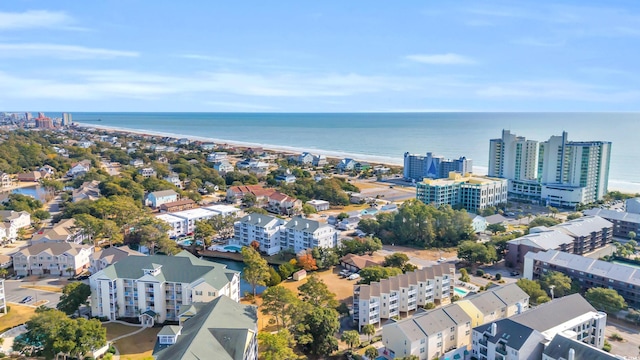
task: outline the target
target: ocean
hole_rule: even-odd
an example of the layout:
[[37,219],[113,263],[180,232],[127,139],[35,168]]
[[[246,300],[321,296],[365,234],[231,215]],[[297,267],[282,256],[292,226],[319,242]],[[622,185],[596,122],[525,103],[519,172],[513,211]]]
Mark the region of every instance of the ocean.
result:
[[508,129],[519,136],[543,142],[553,135],[561,135],[562,131],[568,131],[570,141],[612,141],[609,189],[640,193],[640,143],[637,138],[640,133],[640,113],[462,113],[73,113],[73,121],[89,126],[106,127],[205,139],[215,141],[268,147],[294,151],[313,151],[330,156],[351,157],[361,160],[401,165],[404,152],[421,153],[429,152],[451,158],[463,156],[473,159],[475,173],[485,173],[488,165],[489,139],[500,137],[502,129]]

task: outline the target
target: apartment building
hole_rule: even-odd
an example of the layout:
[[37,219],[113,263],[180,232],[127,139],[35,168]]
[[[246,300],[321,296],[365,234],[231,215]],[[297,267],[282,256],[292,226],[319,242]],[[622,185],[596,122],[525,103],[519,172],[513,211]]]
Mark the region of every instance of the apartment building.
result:
[[228,297],[223,295],[208,303],[196,303],[184,306],[180,310],[180,325],[168,325],[163,327],[159,333],[153,355],[154,359],[160,360],[211,359],[215,353],[215,360],[258,360],[257,324],[258,316],[256,306],[240,304]]
[[145,255],[137,251],[131,249],[127,246],[117,247],[113,246],[108,248],[95,252],[91,255],[90,266],[89,270],[93,274],[99,271],[104,269],[109,266],[114,264],[124,258],[128,256],[145,256]]
[[242,246],[249,246],[253,240],[260,243],[260,251],[270,255],[276,254],[284,250],[290,250],[296,253],[309,249],[317,247],[332,248],[337,245],[338,234],[332,226],[312,220],[301,218],[294,218],[287,222],[281,219],[268,215],[254,214],[247,215],[234,224],[234,237],[230,243]]
[[542,360],[571,360],[582,359],[605,360],[623,360],[624,357],[614,355],[592,346],[586,344],[575,339],[576,334],[572,332],[566,332],[556,335],[552,340],[545,348],[542,354]]
[[515,267],[521,267],[524,263],[524,257],[529,252],[534,252],[550,250],[556,250],[581,255],[603,247],[612,242],[613,236],[614,224],[598,216],[585,216],[580,218],[569,221],[547,228],[543,226],[534,228],[530,230],[530,234],[508,241],[507,246],[507,250],[506,261]]
[[473,176],[469,174],[463,175],[450,171],[448,179],[425,180],[416,184],[416,198],[426,204],[433,204],[434,206],[449,205],[456,207],[461,207],[470,211],[478,211],[490,206],[494,206],[506,203],[507,199],[508,185],[507,180],[502,179]]
[[505,178],[515,180],[536,180],[536,175],[538,155],[538,142],[534,140],[528,140],[524,137],[513,134],[508,130],[503,129],[501,138],[490,140],[490,149],[488,175],[494,177]]
[[4,223],[9,225],[17,229],[23,228],[31,226],[31,221],[29,212],[24,211],[2,210],[0,213],[0,218]]
[[580,294],[573,294],[541,305],[524,313],[475,327],[473,331],[471,356],[475,357],[481,360],[494,359],[502,360],[511,359],[540,359],[546,345],[559,334],[571,334],[576,340],[599,349],[604,345],[606,321],[606,314],[595,310]]
[[426,156],[407,153],[404,154],[404,169],[403,173],[406,180],[421,181],[425,178],[437,179],[442,178],[447,178],[450,172],[457,172],[462,174],[473,173],[473,164],[472,160],[462,156],[458,159],[446,159],[442,156],[435,155],[430,152],[426,153]]
[[515,284],[511,284],[500,287],[496,287],[485,292],[469,296],[464,299],[437,309],[425,312],[419,312],[409,318],[383,326],[382,339],[384,346],[383,355],[389,359],[414,355],[423,360],[437,358],[461,359],[469,357],[469,349],[471,345],[472,330],[476,324],[483,324],[488,319],[499,319],[524,312],[528,308],[529,300],[528,295]]
[[629,233],[634,232],[640,235],[640,214],[636,213],[616,211],[607,209],[592,208],[583,212],[584,215],[591,216],[598,216],[605,219],[613,224],[613,237],[629,238]]
[[205,220],[210,219],[216,216],[236,216],[240,210],[232,206],[224,205],[213,205],[208,207],[193,208],[171,213],[165,213],[155,216],[160,220],[166,222],[170,227],[167,234],[171,237],[177,237],[187,235],[192,235],[195,230],[196,222],[200,220]]
[[47,229],[43,229],[34,234],[31,240],[31,244],[48,243],[71,243],[80,244],[86,240],[90,240],[88,236],[79,228],[75,224],[75,219],[64,219]]
[[455,275],[455,266],[451,264],[439,264],[431,267],[427,267],[372,283],[368,285],[354,285],[353,300],[353,320],[360,330],[364,325],[371,324],[380,325],[382,320],[400,316],[402,313],[407,314],[418,309],[418,306],[424,306],[429,303],[439,304],[448,302],[454,291]]
[[139,317],[141,322],[146,325],[152,325],[156,322],[178,321],[180,306],[198,302],[208,302],[223,294],[238,302],[240,297],[240,279],[239,272],[227,269],[225,265],[199,259],[187,252],[183,251],[174,256],[155,255],[151,256],[128,256],[100,271],[90,277],[92,315],[113,320],[125,317]]
[[636,306],[640,303],[640,270],[635,267],[588,258],[579,255],[566,253],[553,250],[543,252],[529,253],[525,256],[523,276],[529,279],[536,279],[550,271],[560,272],[579,282],[583,290],[595,287],[602,287],[614,289],[622,296],[629,305]]
[[73,243],[61,242],[59,243],[42,243],[36,244],[23,248],[12,254],[12,258],[16,274],[21,276],[36,275],[44,275],[49,274],[62,276],[64,275],[68,276],[81,273],[89,267],[91,254],[95,251],[93,245],[82,245]]
[[4,283],[5,279],[0,279],[0,311],[4,314],[8,313],[7,312],[7,311]]
[[234,237],[232,243],[242,246],[250,246],[251,242],[256,241],[260,243],[259,250],[270,256],[281,252],[281,231],[286,221],[272,216],[254,213],[245,216],[234,224]]

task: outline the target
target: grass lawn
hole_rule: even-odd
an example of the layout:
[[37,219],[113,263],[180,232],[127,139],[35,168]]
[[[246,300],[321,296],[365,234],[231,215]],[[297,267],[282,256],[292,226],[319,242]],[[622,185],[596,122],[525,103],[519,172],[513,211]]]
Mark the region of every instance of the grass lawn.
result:
[[11,304],[9,313],[0,317],[0,332],[3,332],[9,329],[22,324],[26,322],[33,316],[35,312],[35,308],[32,307],[14,304]]
[[139,360],[146,359],[151,357],[158,333],[162,328],[158,327],[156,328],[149,328],[135,335],[121,339],[114,343],[120,354],[120,359],[125,360]]
[[111,341],[110,340],[119,336],[130,333],[140,329],[136,326],[129,326],[117,323],[108,323],[103,325],[107,330],[107,340]]
[[20,286],[23,288],[27,288],[39,290],[44,291],[61,293],[62,292],[62,288],[54,286],[38,285],[24,285]]

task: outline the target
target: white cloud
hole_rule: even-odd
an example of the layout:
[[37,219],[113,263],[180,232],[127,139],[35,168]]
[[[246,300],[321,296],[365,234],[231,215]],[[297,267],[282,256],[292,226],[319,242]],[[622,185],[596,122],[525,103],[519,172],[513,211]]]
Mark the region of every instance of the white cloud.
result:
[[516,98],[559,100],[569,100],[591,102],[607,102],[616,103],[638,101],[640,100],[640,90],[629,89],[624,90],[589,84],[563,80],[549,80],[547,81],[525,81],[488,85],[477,90],[476,94],[482,97],[498,99],[502,100]]
[[41,43],[0,43],[0,57],[22,58],[38,56],[39,57],[47,57],[65,59],[78,59],[101,58],[132,57],[138,57],[140,53],[132,51],[126,51],[98,48],[94,48],[72,45],[49,44]]
[[240,59],[225,57],[207,55],[197,54],[180,54],[175,57],[194,60],[210,61],[212,62],[233,63],[240,63],[241,61]]
[[0,12],[0,30],[22,29],[39,28],[64,28],[73,29],[70,25],[74,20],[64,12],[40,10],[31,10],[22,13],[14,12]]
[[275,110],[276,108],[269,106],[259,105],[251,103],[237,102],[210,101],[209,102],[205,102],[205,104],[215,106],[216,108],[231,109],[235,111],[239,110],[250,111],[271,110]]
[[419,54],[409,55],[405,57],[407,59],[411,61],[428,64],[447,65],[472,64],[476,62],[472,59],[461,55],[450,53],[444,54]]

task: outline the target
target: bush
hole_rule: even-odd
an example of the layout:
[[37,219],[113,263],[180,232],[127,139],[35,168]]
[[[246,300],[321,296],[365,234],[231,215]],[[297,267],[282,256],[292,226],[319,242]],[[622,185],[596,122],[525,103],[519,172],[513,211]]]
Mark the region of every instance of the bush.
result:
[[502,277],[500,273],[498,273],[495,275],[495,279],[499,281],[499,279],[500,281]]
[[606,352],[610,352],[612,348],[611,344],[606,340],[605,339],[604,344],[602,350]]
[[378,336],[376,336],[372,337],[371,342],[372,343],[374,343],[382,340],[382,336],[380,335]]
[[617,333],[613,333],[610,337],[611,340],[616,341],[623,341],[623,337]]
[[428,310],[433,309],[435,308],[435,304],[433,303],[428,303],[424,305],[423,308]]
[[483,276],[485,274],[484,270],[480,269],[479,268],[476,272],[476,276]]
[[112,345],[111,345],[108,350],[109,353],[115,354],[116,352],[116,348]]

